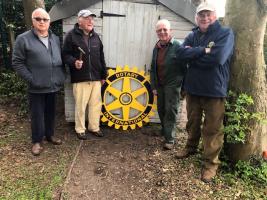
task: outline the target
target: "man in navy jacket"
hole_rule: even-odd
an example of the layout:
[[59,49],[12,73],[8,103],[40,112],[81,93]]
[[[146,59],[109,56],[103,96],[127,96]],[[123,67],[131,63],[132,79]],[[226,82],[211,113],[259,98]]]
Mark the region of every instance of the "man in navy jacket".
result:
[[[203,168],[201,174],[201,179],[205,182],[212,180],[216,173],[219,163],[218,157],[223,145],[223,121],[225,109],[224,105],[227,94],[227,90],[229,79],[229,67],[234,45],[234,36],[231,28],[222,27],[217,20],[215,8],[212,4],[205,2],[197,6],[196,17],[196,22],[198,26],[187,36],[182,47],[177,52],[179,58],[187,60],[188,66],[188,70],[184,80],[184,84],[183,88],[186,94],[187,108],[187,114],[188,120],[186,128],[188,133],[188,140],[185,148],[177,153],[176,158],[184,158],[197,152],[200,137],[202,136],[203,146]],[[201,122],[204,116],[204,123]]]

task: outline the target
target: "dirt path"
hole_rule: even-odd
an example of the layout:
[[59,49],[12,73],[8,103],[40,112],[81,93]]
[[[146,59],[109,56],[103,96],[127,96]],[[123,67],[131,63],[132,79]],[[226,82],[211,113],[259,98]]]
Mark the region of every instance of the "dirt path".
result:
[[[69,199],[78,200],[100,200],[109,199],[111,200],[120,199],[195,199],[198,197],[209,199],[209,194],[205,190],[210,190],[210,186],[203,183],[199,180],[199,175],[200,167],[198,162],[187,160],[186,162],[173,159],[176,148],[182,147],[186,137],[184,132],[179,131],[177,135],[177,143],[174,151],[163,151],[162,146],[163,138],[154,135],[159,130],[159,126],[154,125],[130,132],[122,132],[107,128],[102,128],[107,135],[103,138],[97,138],[93,136],[88,140],[83,142],[82,146],[65,189],[66,194],[63,195]],[[185,114],[185,108],[183,103],[180,120],[178,131],[183,129],[186,121]],[[194,194],[194,190],[199,192]]]
[[[184,160],[176,160],[174,156],[177,149],[182,148],[186,140],[186,134],[184,131],[186,119],[185,114],[185,106],[181,111],[181,115],[177,130],[177,143],[173,151],[164,151],[162,147],[163,138],[154,135],[159,131],[159,126],[153,125],[134,130],[125,132],[117,130],[104,126],[103,130],[107,135],[103,138],[98,138],[93,136],[88,140],[81,143],[73,133],[73,126],[65,122],[63,112],[58,112],[56,134],[64,140],[63,145],[55,147],[44,143],[45,150],[40,157],[35,157],[31,155],[29,148],[30,144],[29,123],[27,119],[20,121],[15,117],[14,112],[9,112],[10,107],[0,106],[0,135],[2,139],[6,138],[6,143],[2,143],[0,150],[0,188],[6,189],[0,195],[8,197],[20,194],[20,190],[24,192],[25,181],[28,185],[27,189],[29,196],[41,192],[47,185],[47,181],[65,179],[68,167],[73,166],[64,184],[55,187],[50,184],[49,188],[44,191],[49,191],[53,193],[52,198],[56,200],[60,199],[77,200],[134,200],[138,199],[147,200],[164,200],[225,199],[239,199],[242,189],[235,184],[235,187],[231,187],[221,180],[219,175],[215,181],[209,184],[205,184],[199,180],[200,168],[200,154]],[[31,180],[32,172],[36,172],[34,176],[42,179]],[[31,173],[20,174],[19,168],[23,172],[24,168]],[[11,183],[8,186],[15,189],[10,190],[6,187],[7,183]],[[75,157],[75,149],[80,149],[77,153]],[[14,197],[5,199],[23,199]],[[75,159],[72,166],[71,159]],[[16,168],[12,167],[15,161]],[[4,177],[1,176],[3,171]],[[18,180],[22,181],[22,185]]]

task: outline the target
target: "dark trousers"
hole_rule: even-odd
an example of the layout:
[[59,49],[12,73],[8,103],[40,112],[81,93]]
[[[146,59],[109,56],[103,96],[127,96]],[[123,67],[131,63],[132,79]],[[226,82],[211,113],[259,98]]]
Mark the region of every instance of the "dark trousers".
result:
[[[205,168],[217,168],[220,162],[218,157],[223,145],[223,120],[225,109],[225,98],[220,98],[204,97],[192,95],[187,94],[186,98],[187,104],[187,115],[188,121],[186,127],[188,134],[188,138],[186,148],[192,150],[196,150],[198,146],[200,138],[202,135],[203,147],[204,148],[203,155],[203,164]],[[204,117],[204,121],[202,121],[203,115]]]
[[172,87],[162,86],[158,88],[157,89],[158,96],[157,103],[157,107],[159,116],[161,121],[162,131],[162,135],[164,136],[167,143],[174,143],[174,141],[176,134],[175,129],[178,110],[180,88],[178,87]]
[[44,135],[47,139],[54,135],[55,118],[56,98],[56,93],[47,93],[41,94],[29,93],[30,110],[31,118],[32,141],[32,143],[38,143],[42,142]]

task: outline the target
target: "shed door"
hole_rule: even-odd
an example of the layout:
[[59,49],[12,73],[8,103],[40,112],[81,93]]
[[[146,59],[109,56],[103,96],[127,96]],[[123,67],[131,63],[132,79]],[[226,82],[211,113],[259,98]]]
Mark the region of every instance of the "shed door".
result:
[[103,39],[105,58],[108,67],[114,68],[118,65],[122,66],[127,65],[131,66],[136,66],[140,69],[147,71],[151,62],[152,50],[154,46],[157,39],[155,32],[155,25],[158,19],[156,5],[152,4],[133,3],[129,2],[120,1],[104,0],[103,3],[103,12],[106,13],[125,15],[126,16],[103,16]]

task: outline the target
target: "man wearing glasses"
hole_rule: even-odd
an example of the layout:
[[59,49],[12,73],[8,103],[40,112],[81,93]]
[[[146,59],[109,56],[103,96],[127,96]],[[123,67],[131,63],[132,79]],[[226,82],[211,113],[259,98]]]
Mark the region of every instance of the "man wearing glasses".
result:
[[176,52],[180,46],[179,42],[171,36],[171,26],[169,21],[165,19],[157,21],[156,28],[156,32],[159,40],[154,47],[151,65],[151,84],[154,95],[157,95],[157,106],[162,128],[161,131],[162,136],[164,136],[165,140],[163,147],[167,150],[173,149],[176,135],[175,129],[177,114],[178,113],[179,95],[182,81],[185,73],[186,67],[181,61],[177,59]]
[[64,68],[62,64],[59,38],[49,30],[50,22],[49,14],[43,8],[38,8],[32,12],[32,22],[33,28],[17,37],[12,57],[12,65],[15,70],[28,84],[28,90],[31,119],[32,143],[33,143],[32,150],[32,155],[39,155],[44,147],[41,146],[44,136],[47,141],[55,145],[59,145],[63,142],[54,136],[55,113],[56,103],[56,94],[63,85],[65,77]]
[[200,137],[202,137],[203,151],[203,166],[201,174],[201,179],[205,182],[211,181],[215,176],[220,162],[218,157],[223,145],[223,121],[225,109],[224,105],[227,94],[228,85],[230,74],[229,70],[230,60],[233,52],[234,42],[234,35],[231,29],[226,27],[222,27],[217,20],[215,6],[207,2],[203,2],[197,7],[195,20],[198,26],[187,36],[181,48],[177,52],[177,56],[181,59],[187,60],[188,64],[188,68],[183,87],[186,94],[187,108],[187,113],[188,121],[186,127],[188,134],[188,139],[185,149],[177,152],[176,159],[184,158],[196,153],[199,143]]
[[63,46],[63,56],[64,62],[70,67],[71,82],[73,85],[73,93],[75,101],[75,129],[78,139],[85,140],[87,139],[87,131],[85,125],[85,111],[88,106],[88,131],[92,134],[98,137],[103,137],[104,135],[100,128],[100,117],[102,105],[101,92],[101,83],[103,83],[107,76],[106,64],[104,58],[103,45],[98,34],[94,30],[94,18],[97,16],[89,10],[81,10],[78,14],[78,23],[76,23],[73,29],[66,35]]

